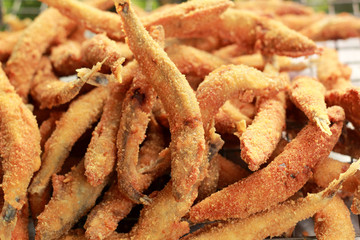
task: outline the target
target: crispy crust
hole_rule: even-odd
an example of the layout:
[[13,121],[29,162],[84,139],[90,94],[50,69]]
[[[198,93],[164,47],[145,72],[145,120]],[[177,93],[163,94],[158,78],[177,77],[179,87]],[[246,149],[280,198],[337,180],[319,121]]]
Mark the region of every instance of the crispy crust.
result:
[[[233,4],[227,0],[207,0],[205,1],[192,1],[177,5],[149,15],[144,16],[141,20],[148,30],[151,26],[160,25],[164,27],[167,37],[193,37],[206,36],[206,33],[210,26],[217,21],[217,16]],[[83,3],[73,0],[64,0],[60,1],[54,0],[41,0],[50,6],[58,8],[62,13],[92,31],[98,33],[105,33],[111,38],[115,40],[120,40],[124,38],[123,25],[122,21],[113,13],[100,11],[95,8]],[[177,24],[180,19],[183,24]],[[194,21],[194,19],[202,19],[200,20]]]
[[42,156],[42,165],[40,170],[34,178],[29,189],[30,194],[42,195],[50,181],[52,174],[57,173],[68,156],[72,147],[79,137],[100,117],[104,104],[108,96],[108,90],[104,88],[97,88],[86,94],[80,97],[70,104],[69,109],[65,112],[57,123],[56,129],[46,143],[44,152]]
[[334,90],[327,93],[325,97],[326,99],[326,103],[330,106],[338,105],[344,108],[346,116],[347,119],[352,122],[352,123],[356,128],[360,128],[360,110],[359,112],[360,106],[360,88],[356,87],[352,87],[344,90]]
[[212,163],[212,159],[222,146],[223,142],[214,132],[213,123],[212,119],[218,112],[220,108],[227,100],[245,95],[243,91],[250,91],[249,98],[252,99],[252,94],[262,94],[273,91],[278,91],[277,87],[281,86],[282,82],[278,82],[270,78],[268,78],[262,73],[252,68],[241,65],[237,66],[233,65],[224,65],[211,72],[200,85],[197,91],[197,98],[199,103],[202,116],[205,133],[206,147],[205,161],[210,162],[209,172],[202,183],[199,192],[199,198],[202,199],[216,190],[218,178],[218,165],[216,161]]
[[314,54],[317,48],[314,42],[306,37],[295,31],[290,29],[278,21],[264,17],[260,17],[254,13],[248,11],[235,9],[228,9],[221,15],[219,23],[216,24],[214,29],[216,30],[221,38],[226,39],[241,46],[242,49],[247,49],[249,53],[259,51],[265,54],[270,55],[274,54],[295,57],[304,56]]
[[266,209],[286,199],[291,196],[303,186],[312,174],[311,170],[316,164],[320,160],[327,157],[337,140],[341,132],[342,122],[344,118],[344,114],[342,109],[338,107],[333,107],[328,110],[329,116],[334,123],[331,128],[332,134],[331,136],[324,133],[313,124],[308,124],[297,136],[293,141],[286,146],[283,152],[279,155],[265,168],[256,172],[243,180],[231,185],[216,193],[192,207],[190,211],[190,220],[193,222],[200,222],[206,220],[215,220],[233,218],[244,218],[252,214]]
[[[103,239],[113,233],[118,225],[118,222],[124,218],[131,210],[134,205],[134,203],[123,194],[119,190],[118,184],[114,182],[110,189],[105,194],[103,199],[91,212],[88,217],[85,225],[86,231],[86,236],[91,239]],[[144,175],[140,175],[142,184],[138,190],[141,192],[148,187],[155,178],[164,174],[170,166],[170,153],[165,156],[159,156],[159,154],[165,147],[164,137],[161,128],[153,122],[151,122],[147,133],[147,137],[140,150],[139,155],[138,171]]]
[[265,163],[272,154],[281,138],[282,131],[285,127],[285,121],[286,115],[285,108],[286,102],[284,93],[280,93],[273,98],[259,98],[258,111],[252,123],[240,137],[241,157],[248,165],[249,169],[253,171],[257,170],[261,164]]
[[119,76],[122,74],[120,66],[122,62],[121,59],[126,58],[124,59],[131,60],[132,58],[132,54],[128,48],[121,43],[117,43],[109,38],[103,34],[99,34],[84,42],[81,47],[81,54],[83,57],[82,61],[89,66],[95,65],[97,62],[101,62],[105,59],[102,70],[107,71],[111,70],[111,71],[115,76]]
[[332,134],[331,133],[329,128],[330,122],[328,115],[326,111],[325,94],[326,90],[324,86],[319,82],[309,77],[300,77],[294,80],[289,91],[290,99],[299,109],[303,111],[310,121],[316,123],[321,130],[328,134]]
[[104,109],[100,121],[93,132],[91,141],[87,149],[84,160],[85,169],[85,174],[89,183],[93,186],[96,186],[102,183],[106,177],[113,171],[116,159],[116,137],[119,127],[120,120],[121,118],[122,106],[126,91],[129,87],[129,83],[127,84],[115,84],[111,85],[111,91],[109,97],[104,106]]
[[108,179],[96,187],[92,187],[87,181],[84,175],[84,164],[82,160],[76,167],[71,170],[72,171],[64,176],[58,175],[53,175],[52,180],[54,191],[53,195],[50,201],[46,206],[44,211],[38,216],[38,223],[36,226],[36,235],[35,239],[56,239],[69,231],[75,223],[93,207],[97,198],[107,183],[109,179]]
[[62,44],[52,48],[51,51],[50,59],[54,68],[55,71],[58,75],[63,76],[71,75],[76,73],[76,69],[80,68],[82,65],[81,47],[81,43],[79,41],[69,40],[65,41],[67,42],[62,43]]
[[6,65],[6,72],[9,77],[10,82],[13,84],[18,94],[26,101],[30,88],[32,79],[35,72],[39,65],[42,55],[52,43],[64,41],[64,40],[75,28],[75,22],[63,16],[56,9],[50,8],[43,11],[23,33],[15,46],[13,51]]
[[318,60],[317,65],[317,76],[320,82],[329,90],[335,89],[346,88],[351,86],[350,80],[351,72],[352,72],[351,68],[341,63],[340,63],[337,51],[334,49],[324,48]]
[[4,204],[2,210],[0,221],[0,238],[10,238],[11,232],[16,223],[16,212],[22,208],[25,203],[27,189],[34,172],[38,170],[40,166],[40,135],[36,119],[32,113],[22,101],[16,92],[0,66],[0,113],[1,117],[0,124],[0,152],[2,159],[2,168],[3,174],[2,189],[4,192]]
[[330,202],[330,203],[314,215],[314,228],[316,235],[317,239],[322,240],[335,240],[339,238],[340,235],[342,239],[350,240],[351,239],[355,239],[355,231],[350,217],[350,213],[348,208],[340,197],[337,194]]
[[357,18],[349,14],[340,14],[332,16],[327,16],[320,20],[315,22],[307,27],[302,29],[301,32],[304,35],[315,41],[321,41],[341,39],[345,39],[353,37],[358,37],[360,32],[360,20]]
[[215,117],[215,126],[216,132],[220,133],[221,134],[230,134],[239,133],[239,129],[237,128],[241,125],[239,124],[245,123],[245,127],[251,124],[253,120],[246,115],[242,111],[250,105],[238,106],[236,106],[229,101],[228,101],[224,103],[224,104],[219,110]]
[[196,76],[200,78],[203,78],[211,72],[218,67],[227,63],[228,62],[211,54],[207,52],[199,50],[193,47],[184,45],[173,44],[167,47],[166,51],[170,59],[174,62],[176,66],[182,74]]
[[[310,194],[305,198],[301,198],[295,201],[293,200],[289,200],[270,209],[260,213],[255,214],[245,219],[240,219],[230,220],[209,225],[186,237],[184,239],[188,240],[215,239],[237,239],[240,235],[245,239],[263,239],[267,237],[279,236],[300,221],[310,217],[318,211],[326,207],[336,194],[342,183],[348,177],[354,174],[359,166],[359,162],[353,164],[353,166],[337,180],[333,181],[324,191],[316,194]],[[347,216],[346,222],[352,226],[350,219]],[[355,237],[349,238],[347,234],[344,239],[353,239]],[[340,234],[335,239],[344,235]],[[337,226],[339,227],[342,225],[338,223]],[[351,236],[351,230],[349,232]]]
[[226,65],[218,68],[209,74],[201,84],[200,84],[196,94],[200,105],[201,113],[203,119],[205,132],[208,132],[211,127],[211,119],[216,115],[220,108],[227,100],[244,96],[250,98],[250,102],[254,95],[266,95],[270,92],[271,93],[277,92],[286,87],[279,79],[273,79],[265,75],[261,72],[253,68],[243,65]]
[[[330,158],[326,158],[318,162],[313,171],[313,180],[319,187],[324,188],[332,181],[340,176],[340,174],[345,172],[349,168],[350,164],[342,162]],[[342,192],[343,196],[351,196],[355,192],[360,181],[360,174],[358,173],[353,176],[349,177],[343,184]]]
[[179,202],[173,197],[171,182],[169,182],[162,191],[158,192],[153,199],[153,204],[145,206],[141,213],[139,220],[130,233],[131,239],[177,239],[190,231],[188,222],[180,220],[188,211],[196,197],[197,193],[195,190],[190,194],[186,196],[186,198]]
[[172,174],[174,193],[176,199],[180,199],[196,189],[198,184],[204,177],[204,173],[207,163],[203,161],[203,156],[205,147],[204,134],[199,107],[193,91],[184,77],[170,60],[160,46],[153,40],[142,26],[140,22],[127,2],[122,5],[116,4],[118,12],[122,18],[124,23],[124,28],[128,38],[128,44],[140,66],[143,73],[154,88],[163,104],[165,110],[168,114],[172,141],[170,145],[172,157]]
[[119,191],[118,185],[114,182],[109,190],[106,192],[102,201],[94,207],[88,215],[87,220],[85,224],[86,234],[87,239],[91,239],[98,240],[103,239],[115,232],[119,222],[128,215],[135,204]]
[[81,89],[84,85],[88,79],[86,78],[78,78],[72,82],[67,82],[61,81],[57,78],[53,72],[50,60],[46,57],[43,57],[39,64],[39,68],[33,79],[31,89],[31,95],[40,105],[40,109],[48,108],[52,108],[68,102],[77,96]]
[[143,181],[149,181],[142,174],[137,171],[138,159],[140,145],[144,140],[147,127],[150,120],[150,115],[156,98],[156,94],[154,90],[146,81],[144,76],[137,75],[139,77],[135,77],[132,85],[126,94],[123,104],[123,108],[117,137],[118,161],[117,165],[118,185],[123,194],[136,203],[148,203],[148,198],[139,192],[140,187],[142,189]]

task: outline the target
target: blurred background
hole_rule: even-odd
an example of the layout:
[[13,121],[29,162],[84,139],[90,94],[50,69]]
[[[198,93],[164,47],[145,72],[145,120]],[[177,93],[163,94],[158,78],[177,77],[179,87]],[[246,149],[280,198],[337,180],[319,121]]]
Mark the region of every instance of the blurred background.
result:
[[[334,13],[347,12],[354,13],[355,15],[359,15],[359,10],[360,0],[297,0],[297,2],[313,7],[317,11],[322,11],[330,13]],[[36,0],[1,0],[0,5],[2,8],[2,14],[9,13],[16,14],[20,19],[29,18],[34,18],[45,6],[40,1]],[[133,0],[133,2],[144,9],[149,11],[167,3],[178,3],[184,0]]]
[[[9,13],[15,14],[22,19],[27,18],[34,18],[42,9],[43,5],[40,1],[36,0],[1,0],[0,5],[2,5],[2,14]],[[157,7],[167,3],[179,3],[183,1],[181,0],[133,0],[133,4],[134,3],[146,10],[151,11],[152,9],[156,9]]]

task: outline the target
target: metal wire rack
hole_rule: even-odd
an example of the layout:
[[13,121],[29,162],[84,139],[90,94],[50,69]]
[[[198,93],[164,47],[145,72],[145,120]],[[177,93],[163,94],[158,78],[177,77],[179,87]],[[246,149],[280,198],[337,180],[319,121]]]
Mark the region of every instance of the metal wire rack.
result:
[[[318,43],[319,45],[334,48],[339,52],[339,57],[342,63],[349,65],[353,71],[351,80],[355,86],[360,86],[360,38],[351,38],[353,39],[329,41]],[[21,18],[33,18],[46,8],[47,6],[37,0],[0,0],[0,19],[2,19],[2,15],[4,12],[13,14],[18,16]],[[335,14],[343,11],[352,13],[356,16],[360,17],[360,0],[295,0],[305,5],[310,6],[316,9],[321,9],[326,11],[330,14]],[[311,219],[302,222],[298,224],[291,238],[277,238],[290,240],[316,239],[312,226],[313,224]],[[240,149],[229,148],[227,149],[223,149],[223,154],[230,159],[238,158],[240,153]],[[351,215],[355,228],[357,238],[355,239],[360,240],[360,216]],[[313,63],[304,73],[304,74],[316,77],[316,67]],[[150,11],[155,0],[140,0],[137,2],[143,2],[145,9]],[[340,160],[352,163],[353,159],[335,154],[333,157]],[[181,0],[174,1],[160,0],[160,4],[163,2],[181,2]],[[309,235],[305,236],[304,231]]]
[[360,16],[360,10],[359,6],[360,2],[359,0],[300,0],[301,3],[305,5],[310,6],[316,9],[320,7],[322,7],[322,9],[327,10],[329,14],[333,14],[341,12],[350,12],[356,16]]

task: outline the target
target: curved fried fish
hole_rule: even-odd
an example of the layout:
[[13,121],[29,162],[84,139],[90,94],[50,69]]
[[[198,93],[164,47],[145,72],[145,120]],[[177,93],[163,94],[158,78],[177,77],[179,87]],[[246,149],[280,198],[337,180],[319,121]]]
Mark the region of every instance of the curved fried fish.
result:
[[348,208],[345,204],[343,200],[338,195],[334,195],[336,196],[324,207],[314,215],[314,230],[316,234],[317,239],[322,240],[337,240],[341,235],[341,238],[346,240],[355,239],[355,231],[350,217],[350,213]]
[[[228,0],[203,0],[201,1],[192,1],[180,4],[146,16],[141,19],[144,25],[147,29],[151,26],[157,25],[161,25],[164,27],[167,37],[193,37],[206,36],[206,33],[213,23],[217,22],[217,16],[233,4]],[[65,15],[92,31],[96,33],[106,33],[111,39],[120,40],[125,37],[123,30],[123,23],[115,14],[98,10],[86,4],[73,0],[64,0],[60,1],[54,0],[41,0],[50,6],[55,7]],[[195,17],[198,21],[193,21]],[[182,24],[178,24],[180,20]]]
[[305,113],[309,120],[316,123],[321,130],[330,135],[331,135],[330,128],[330,121],[326,110],[325,95],[326,89],[321,83],[314,79],[309,77],[299,77],[293,81],[291,87],[289,91],[290,98],[295,105]]
[[95,204],[97,198],[109,180],[109,177],[101,184],[95,187],[91,186],[87,181],[84,175],[84,163],[82,160],[76,167],[71,170],[71,172],[63,176],[61,175],[53,175],[52,180],[54,192],[50,202],[46,205],[45,209],[38,217],[38,222],[35,228],[36,234],[34,239],[57,239],[64,234],[66,234],[80,218],[86,214]]
[[[199,195],[198,200],[201,200],[215,191],[217,187],[219,166],[216,159],[213,162],[212,159],[224,143],[213,131],[212,124],[212,116],[206,113],[213,111],[214,115],[220,110],[216,107],[220,107],[226,100],[240,94],[242,91],[249,90],[260,91],[261,87],[265,91],[271,85],[276,89],[276,84],[273,84],[272,78],[268,83],[264,83],[269,79],[265,79],[257,81],[258,85],[254,84],[247,84],[247,87],[244,87],[245,83],[254,77],[255,78],[260,77],[262,74],[253,69],[246,69],[246,67],[241,68],[242,66],[235,67],[229,66],[224,66],[219,68],[211,73],[199,87],[197,92],[197,96],[199,103],[203,119],[205,134],[205,139],[207,144],[205,157],[205,161],[209,162],[209,166],[207,175],[199,187]],[[220,97],[218,102],[210,107],[206,101],[210,98],[210,94],[216,94],[216,91],[220,91],[218,93]],[[221,92],[222,90],[217,89],[220,80],[223,87],[224,86],[233,84],[233,88],[228,92]],[[231,70],[234,77],[237,73],[236,81],[231,82],[232,78],[224,74],[227,70],[231,73]],[[245,70],[253,71],[253,75],[244,74]]]
[[26,101],[30,88],[32,79],[35,72],[39,65],[42,55],[51,44],[55,42],[61,42],[75,29],[76,25],[73,21],[65,17],[52,7],[42,12],[32,23],[28,28],[26,28],[15,46],[13,51],[6,65],[6,69],[5,69],[10,81],[14,86],[18,94]]
[[148,33],[142,26],[139,20],[135,15],[128,1],[121,1],[116,3],[117,10],[124,22],[124,27],[128,40],[129,47],[133,52],[135,58],[138,62],[144,75],[148,77],[147,79],[155,90],[163,104],[164,108],[169,115],[169,120],[171,136],[172,140],[170,146],[172,157],[172,167],[173,191],[176,199],[180,199],[196,189],[199,182],[204,178],[204,167],[208,164],[202,161],[205,147],[204,134],[199,107],[194,93],[185,78],[171,61],[159,45],[150,37]]
[[285,123],[286,113],[285,109],[286,105],[285,93],[280,93],[275,96],[268,98],[264,97],[259,99],[257,113],[252,123],[242,134],[240,138],[241,158],[247,163],[250,170],[254,171],[258,170],[261,164],[265,163],[275,149],[278,143],[281,138],[282,132],[285,127]]
[[318,50],[314,42],[306,37],[295,31],[290,29],[278,21],[259,16],[254,13],[248,11],[235,9],[228,9],[220,16],[220,20],[213,28],[216,33],[222,38],[238,44],[243,49],[247,49],[249,53],[259,51],[264,54],[270,55],[274,54],[295,57],[304,56],[313,54]]
[[[229,65],[221,67],[210,73],[199,87],[197,91],[197,97],[202,115],[205,133],[205,138],[207,145],[205,152],[206,159],[204,159],[210,163],[207,176],[201,184],[199,190],[199,199],[204,198],[216,190],[217,187],[219,166],[216,160],[212,163],[212,158],[222,146],[223,142],[213,133],[214,129],[212,127],[213,124],[212,117],[218,113],[219,109],[224,103],[226,100],[237,97],[244,91],[254,91],[259,93],[262,89],[265,93],[266,90],[273,91],[277,91],[276,81],[268,78],[264,78],[260,80],[262,73],[258,72],[254,69],[248,68],[244,65],[240,66]],[[208,102],[207,102],[211,97],[213,102],[217,100],[219,101],[210,106]],[[254,79],[258,79],[257,84],[252,84],[250,79]],[[227,92],[223,91],[222,87],[230,91]],[[244,73],[247,71],[251,72],[253,75]],[[220,84],[221,88],[217,89]],[[280,87],[282,83],[278,83]],[[231,84],[233,88],[229,88]],[[217,95],[217,99],[213,97]],[[213,115],[209,114],[210,111]],[[274,88],[272,90],[270,86]]]
[[261,72],[253,68],[243,65],[225,65],[216,69],[208,75],[200,85],[196,93],[198,101],[200,105],[201,113],[204,125],[205,132],[208,132],[211,127],[211,120],[217,113],[222,105],[228,100],[234,98],[238,98],[242,95],[249,97],[251,101],[254,95],[265,95],[272,92],[277,92],[287,87],[280,79],[275,79],[268,77]]
[[334,122],[331,128],[332,135],[330,136],[319,129],[313,123],[309,123],[285,148],[283,152],[279,155],[266,167],[254,173],[248,177],[213,194],[191,208],[190,213],[190,220],[193,222],[201,222],[205,220],[224,220],[230,218],[244,218],[252,214],[268,208],[286,199],[291,196],[305,184],[312,174],[311,170],[316,164],[320,160],[327,157],[340,135],[344,117],[344,111],[339,107],[333,107],[328,109],[329,118]]
[[42,156],[42,165],[40,170],[34,178],[30,186],[29,191],[30,195],[42,195],[49,183],[52,174],[57,173],[68,156],[72,147],[80,136],[100,117],[105,101],[108,96],[108,90],[104,88],[97,88],[80,97],[71,103],[67,111],[65,112],[57,123],[56,129],[46,143],[44,152]]
[[[210,194],[210,189],[216,190],[217,186],[216,187],[218,173],[214,175],[216,164],[216,162],[212,163],[211,159],[218,151],[222,147],[222,142],[218,141],[218,137],[213,132],[213,118],[218,112],[221,106],[229,99],[238,97],[248,90],[251,100],[253,94],[266,93],[269,91],[278,91],[277,87],[281,88],[283,83],[267,77],[259,71],[244,65],[224,65],[211,72],[199,86],[196,93],[202,116],[205,133],[206,147],[205,161],[210,162],[210,167],[213,173],[212,175],[208,174],[199,191],[200,198]],[[204,189],[208,189],[204,193]]]
[[93,186],[96,186],[102,183],[108,174],[109,175],[113,170],[116,159],[116,137],[119,127],[121,116],[123,102],[126,92],[129,88],[129,84],[116,84],[109,86],[111,90],[109,97],[106,103],[105,102],[103,113],[99,122],[92,134],[91,141],[87,149],[84,160],[85,170],[85,174],[89,183]]
[[117,138],[118,160],[117,168],[118,184],[122,192],[130,199],[136,203],[140,203],[149,204],[150,199],[138,191],[146,177],[137,171],[139,147],[145,138],[146,129],[150,120],[150,115],[157,95],[154,90],[146,81],[145,77],[138,75],[140,77],[135,77],[133,82],[124,99],[122,113]]
[[360,127],[360,88],[358,87],[353,87],[343,90],[335,90],[327,92],[325,96],[326,102],[329,106],[337,105],[342,107],[345,111],[346,119],[348,119],[355,127],[359,129]]
[[184,239],[188,240],[213,239],[236,239],[240,236],[244,239],[263,239],[269,236],[277,236],[291,228],[298,222],[310,217],[318,211],[326,207],[332,200],[341,186],[342,182],[357,171],[360,163],[358,162],[352,165],[346,173],[342,174],[339,180],[334,181],[324,190],[316,194],[309,194],[307,197],[296,200],[289,200],[270,209],[260,213],[255,214],[245,219],[236,219],[209,225],[186,237]]
[[[150,199],[145,195],[141,193],[143,189],[144,182],[151,182],[151,176],[146,174],[144,175],[138,171],[138,167],[139,145],[143,142],[148,124],[150,120],[150,116],[157,96],[154,90],[143,75],[139,73],[136,74],[130,87],[124,99],[119,129],[117,137],[118,159],[117,169],[118,185],[123,194],[136,203],[140,203],[149,204]],[[164,32],[162,27],[153,27],[150,33],[158,42],[162,46],[164,42]]]
[[41,151],[40,146],[40,135],[37,123],[34,116],[27,106],[23,103],[21,98],[17,95],[13,87],[6,76],[1,66],[0,67],[0,130],[0,153],[2,160],[2,169],[3,175],[1,187],[4,194],[4,203],[2,209],[0,220],[0,239],[10,239],[11,233],[15,226],[17,211],[21,209],[25,203],[28,186],[33,175],[40,167],[40,155]]

